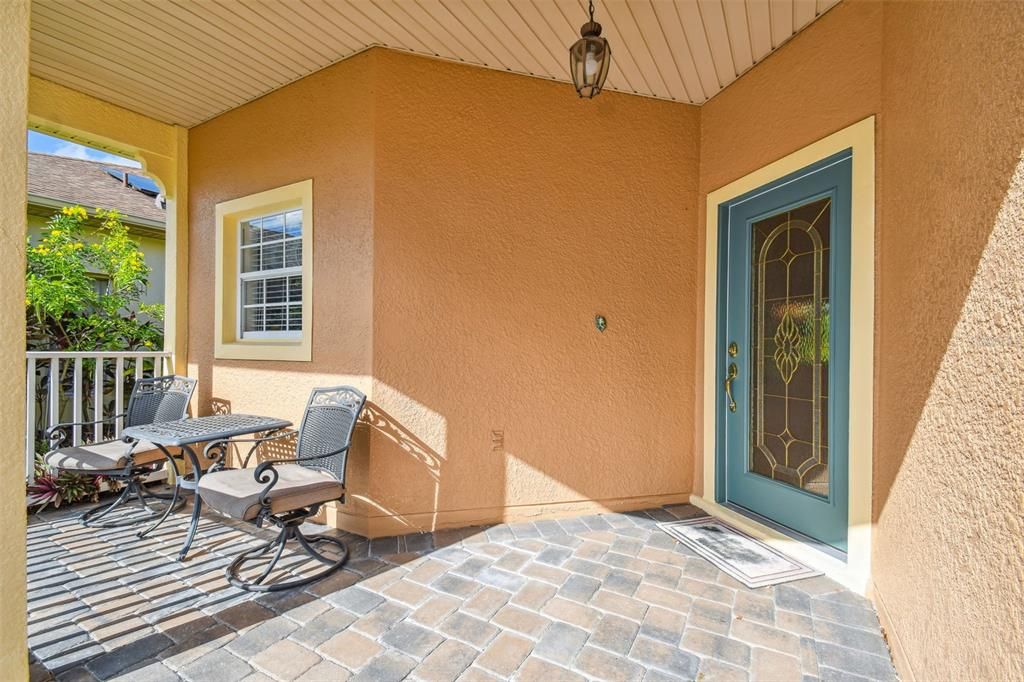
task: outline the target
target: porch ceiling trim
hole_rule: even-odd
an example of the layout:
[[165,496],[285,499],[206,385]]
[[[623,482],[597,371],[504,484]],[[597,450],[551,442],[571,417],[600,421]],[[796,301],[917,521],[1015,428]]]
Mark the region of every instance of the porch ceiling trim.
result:
[[[105,0],[32,0],[31,68],[32,74],[168,123],[191,127],[370,47],[378,46],[568,83],[567,51],[586,18],[586,0],[301,0],[287,3],[252,0],[215,0],[176,2],[141,0],[128,3]],[[840,0],[596,0],[596,13],[615,55],[607,83],[609,90],[699,105],[704,103]]]

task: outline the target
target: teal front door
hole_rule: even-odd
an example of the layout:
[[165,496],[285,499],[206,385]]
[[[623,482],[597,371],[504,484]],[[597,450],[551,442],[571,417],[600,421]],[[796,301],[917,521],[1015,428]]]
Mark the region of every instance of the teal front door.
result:
[[719,292],[717,442],[717,501],[745,510],[839,550],[846,552],[848,500],[848,424],[851,176],[852,154],[848,149],[719,206]]

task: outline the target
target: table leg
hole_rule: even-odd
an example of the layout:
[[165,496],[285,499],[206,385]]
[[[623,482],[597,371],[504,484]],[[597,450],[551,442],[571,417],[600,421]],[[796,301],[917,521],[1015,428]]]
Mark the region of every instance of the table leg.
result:
[[200,519],[202,502],[198,489],[198,484],[202,471],[196,455],[190,446],[182,446],[182,450],[188,458],[192,469],[193,481],[185,481],[183,477],[178,477],[184,487],[193,489],[193,509],[189,527],[184,544],[177,557],[177,561],[183,561],[188,552],[196,534]]

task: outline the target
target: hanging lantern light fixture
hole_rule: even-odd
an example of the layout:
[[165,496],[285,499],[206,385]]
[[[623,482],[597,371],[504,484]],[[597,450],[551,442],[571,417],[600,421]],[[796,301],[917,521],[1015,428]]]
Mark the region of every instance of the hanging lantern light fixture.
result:
[[611,61],[611,49],[607,40],[601,36],[602,26],[594,20],[594,7],[593,0],[589,1],[589,21],[581,27],[581,37],[570,49],[570,68],[575,88],[581,98],[593,98],[602,91],[608,73]]

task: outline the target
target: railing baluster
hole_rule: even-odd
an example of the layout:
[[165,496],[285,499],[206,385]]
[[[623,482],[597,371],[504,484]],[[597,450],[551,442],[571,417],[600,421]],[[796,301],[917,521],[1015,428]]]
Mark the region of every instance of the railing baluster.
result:
[[[91,415],[93,420],[102,420],[105,412],[105,360],[112,359],[115,364],[114,415],[122,414],[125,407],[124,383],[126,376],[126,362],[134,362],[134,366],[127,369],[134,373],[135,380],[146,377],[148,372],[155,376],[171,371],[171,352],[161,351],[141,354],[137,351],[119,352],[64,352],[28,351],[26,357],[25,472],[28,481],[32,481],[34,474],[34,460],[36,453],[36,421],[39,417],[39,389],[36,376],[41,364],[49,369],[42,420],[46,428],[67,420],[79,422],[86,418],[84,360],[95,360],[93,394],[94,407]],[[61,378],[62,361],[73,361],[71,409],[66,411]],[[69,444],[81,444],[90,434],[79,426],[72,429]],[[94,441],[102,441],[106,434],[103,423],[96,423],[91,432]],[[119,437],[124,427],[123,418],[117,418],[115,425],[115,437]]]
[[35,440],[36,396],[36,358],[29,358],[27,362],[26,381],[26,395],[25,454],[26,480],[31,483],[34,479]]
[[[83,421],[83,408],[82,410],[83,394],[82,377],[83,361],[81,357],[74,358],[73,374],[72,421],[77,423]],[[76,447],[82,443],[82,433],[81,426],[77,425],[73,427],[72,441]]]
[[60,361],[58,357],[52,357],[50,360],[50,370],[48,388],[48,428],[60,422],[60,378],[59,373],[60,365]]
[[93,420],[97,422],[93,428],[93,442],[101,442],[103,439],[103,424],[99,421],[103,419],[103,406],[104,390],[103,383],[104,358],[100,356],[96,358],[96,363],[94,371],[94,407]]
[[[123,411],[124,399],[124,356],[118,355],[115,360],[115,415],[121,415]],[[115,422],[115,438],[120,438],[122,427],[123,429],[123,418],[118,416]]]

